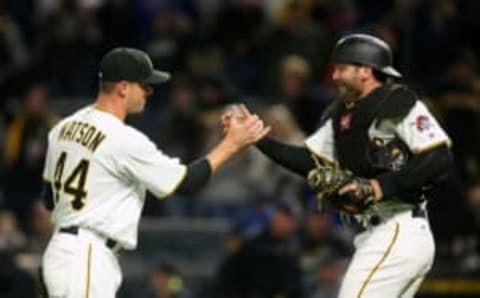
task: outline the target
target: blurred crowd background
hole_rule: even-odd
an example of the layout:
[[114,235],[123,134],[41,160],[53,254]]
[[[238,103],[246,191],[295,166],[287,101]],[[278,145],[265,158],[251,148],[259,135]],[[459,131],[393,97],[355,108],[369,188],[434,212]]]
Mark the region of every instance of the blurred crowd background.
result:
[[[147,50],[157,67],[174,73],[172,81],[156,90],[143,114],[129,118],[128,122],[143,131],[168,155],[180,157],[186,164],[207,152],[222,137],[218,119],[223,110],[231,103],[245,103],[272,126],[272,136],[297,145],[314,131],[324,108],[333,98],[329,59],[334,42],[344,34],[355,32],[371,33],[385,39],[393,49],[396,67],[404,74],[403,82],[415,89],[431,108],[453,140],[457,174],[440,188],[428,208],[437,246],[435,265],[421,292],[421,297],[479,297],[480,259],[479,243],[480,213],[480,75],[479,71],[480,35],[480,0],[183,0],[2,0],[0,4],[0,269],[0,297],[36,297],[40,256],[52,232],[48,214],[39,198],[48,130],[62,117],[93,100],[97,89],[97,68],[100,57],[113,46],[131,46]],[[213,178],[207,188],[193,197],[172,197],[164,201],[148,198],[141,227],[138,251],[121,254],[125,282],[118,297],[172,298],[198,297],[247,298],[334,297],[352,249],[352,237],[356,228],[344,224],[333,212],[316,213],[314,196],[303,180],[274,165],[252,147],[234,159]]]

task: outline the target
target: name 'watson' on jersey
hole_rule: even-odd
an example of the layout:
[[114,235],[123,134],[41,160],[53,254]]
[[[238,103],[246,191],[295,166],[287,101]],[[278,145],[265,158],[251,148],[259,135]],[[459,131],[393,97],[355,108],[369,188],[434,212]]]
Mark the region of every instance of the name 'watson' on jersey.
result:
[[83,146],[89,150],[93,153],[106,137],[104,133],[92,125],[84,122],[78,121],[66,121],[62,126],[60,132],[58,136],[59,140],[68,141],[72,141],[77,143]]

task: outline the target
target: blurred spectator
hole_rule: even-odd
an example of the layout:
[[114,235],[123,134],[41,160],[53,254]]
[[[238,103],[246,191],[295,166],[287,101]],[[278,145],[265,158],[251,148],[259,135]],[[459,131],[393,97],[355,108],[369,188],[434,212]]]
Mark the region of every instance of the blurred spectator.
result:
[[[219,0],[192,0],[195,4],[197,12],[199,16],[199,25],[208,27],[213,25],[213,21],[223,7],[225,1]],[[204,27],[201,31],[206,30]]]
[[189,292],[185,287],[184,281],[178,272],[178,271],[172,264],[163,263],[158,265],[154,268],[150,274],[150,287],[147,292],[142,298],[183,298],[192,297]]
[[139,35],[131,21],[132,14],[131,1],[127,0],[116,0],[114,1],[103,1],[102,5],[98,8],[97,20],[102,32],[102,38],[103,48],[102,52],[106,52],[113,47],[122,45],[131,46],[138,44]]
[[312,288],[307,288],[305,298],[336,298],[340,287],[340,283],[346,267],[345,260],[336,256],[332,256],[332,257],[319,263],[315,270],[312,274],[313,281],[311,284]]
[[42,184],[42,173],[47,143],[47,136],[49,130],[57,120],[57,117],[51,114],[48,105],[48,94],[45,86],[41,85],[34,85],[28,91],[21,107],[8,127],[5,139],[5,150],[3,155],[7,173],[5,180],[5,185],[6,207],[14,211],[20,221],[23,225],[27,223],[27,218],[33,199],[40,195]]
[[216,20],[217,21],[216,28],[217,31],[215,36],[222,44],[226,49],[230,50],[236,47],[238,43],[250,43],[257,42],[256,39],[258,33],[257,29],[264,25],[265,20],[264,11],[262,5],[262,1],[254,0],[235,0],[226,2]]
[[0,95],[10,95],[15,92],[19,92],[20,88],[24,87],[20,78],[24,71],[26,71],[31,59],[30,54],[25,44],[22,32],[15,20],[11,18],[6,8],[6,4],[2,1],[0,4]]
[[304,139],[305,135],[301,129],[293,114],[285,105],[281,104],[271,105],[265,107],[262,113],[262,119],[264,119],[266,123],[269,123],[271,127],[271,131],[270,133],[273,137],[282,139],[289,143],[300,143]]
[[[203,149],[204,136],[205,132],[204,126],[198,117],[197,98],[196,90],[190,81],[184,76],[179,75],[174,79],[168,95],[168,105],[162,108],[159,116],[155,120],[154,128],[152,134],[152,139],[164,152],[170,156],[176,156],[184,162],[190,162],[194,160]],[[183,198],[177,195],[173,195],[176,197],[168,200],[146,200],[146,208],[147,215],[156,215],[160,214],[168,216],[178,216],[193,215],[196,202],[190,198]]]
[[156,137],[154,137],[155,142],[168,154],[172,156],[177,156],[183,161],[191,161],[194,157],[198,156],[199,151],[201,150],[203,130],[202,125],[199,121],[197,111],[197,96],[193,87],[189,80],[183,76],[179,76],[174,81],[170,89],[168,99],[168,105],[161,111]]
[[477,12],[480,11],[480,2],[475,0],[464,0],[462,1],[455,1],[455,4],[459,13],[458,20],[460,28],[459,27],[458,33],[462,42],[466,45],[473,48],[476,53],[480,53],[480,41],[476,38],[471,38],[477,35],[480,30],[480,19]]
[[32,276],[22,269],[17,266],[15,262],[15,255],[9,251],[4,249],[0,248],[0,264],[2,264],[0,267],[0,297],[5,298],[30,297],[36,297],[37,292],[35,282]]
[[478,58],[475,53],[471,48],[459,48],[456,52],[443,75],[441,83],[448,84],[456,84],[470,89],[473,91],[478,93],[480,90],[475,88],[479,78],[479,67]]
[[21,265],[22,259],[20,254],[26,247],[27,239],[23,232],[19,228],[16,217],[12,212],[6,211],[0,211],[0,293],[0,297],[14,298],[19,297],[35,297],[36,290],[33,278]]
[[236,95],[235,91],[229,82],[218,76],[208,76],[200,79],[198,88],[199,102],[199,108],[207,111],[210,110],[216,110],[221,109],[228,104],[229,104],[235,99]]
[[25,248],[26,242],[26,238],[19,228],[16,217],[15,217],[14,213],[7,211],[0,211],[0,250],[4,251],[8,251],[17,252],[20,250]]
[[50,217],[50,212],[46,208],[44,202],[40,199],[36,199],[33,203],[31,210],[30,219],[30,227],[28,235],[28,251],[31,253],[41,255],[45,249],[51,236],[53,232],[53,226]]
[[224,50],[213,42],[198,45],[191,48],[187,54],[186,59],[186,64],[188,72],[196,79],[209,78],[215,77],[217,78],[221,78],[223,73],[224,65],[225,61]]
[[[248,176],[248,169],[252,164],[251,156],[247,153],[252,149],[247,149],[232,160],[219,171],[216,174],[215,178],[198,194],[196,202],[198,205],[198,216],[212,217],[233,218],[249,205],[256,200],[257,193],[256,188],[252,188],[251,177]],[[208,138],[210,144],[211,138]]]
[[475,225],[472,229],[473,234],[479,235],[480,233],[480,184],[478,183],[472,186],[469,190],[467,199],[467,203],[468,209],[472,215],[474,220]]
[[306,215],[300,235],[302,246],[301,260],[306,279],[305,281],[307,292],[305,297],[319,298],[321,297],[328,298],[337,296],[342,276],[346,269],[348,258],[353,254],[353,248],[350,237],[347,233],[341,233],[337,227],[335,227],[332,214],[326,213],[310,213]]
[[[432,93],[432,106],[439,115],[442,123],[453,142],[452,150],[456,165],[455,174],[451,176],[447,182],[441,185],[435,196],[437,199],[429,203],[428,208],[433,231],[438,245],[437,254],[441,259],[452,255],[452,242],[462,234],[461,238],[471,232],[472,223],[468,208],[465,203],[465,187],[474,182],[479,173],[480,151],[479,134],[480,128],[479,105],[480,95],[474,89],[474,82],[477,75],[477,59],[471,51],[460,49]],[[458,199],[452,201],[452,197]]]
[[[5,140],[4,136],[6,135],[6,128],[7,118],[5,109],[2,102],[1,104],[0,102],[0,137],[0,148],[0,152],[4,152],[5,148]],[[4,179],[5,175],[4,171],[5,167],[3,158],[1,159],[0,160],[0,208],[3,207],[4,203],[3,191],[4,185]]]
[[265,25],[265,14],[263,9],[261,0],[238,0],[227,2],[218,16],[217,20],[215,36],[226,50],[227,55],[226,60],[225,71],[228,76],[236,87],[244,93],[251,95],[258,93],[258,88],[261,86],[258,81],[259,77],[259,67],[260,61],[258,53],[259,39],[259,34],[258,29]]
[[305,134],[312,134],[316,129],[324,108],[321,102],[315,100],[309,93],[308,87],[310,82],[311,70],[310,66],[305,59],[296,55],[292,55],[284,58],[282,62],[280,98],[286,105],[294,116],[296,121],[300,126],[302,130]]
[[[244,207],[255,199],[255,189],[250,189],[250,180],[247,173],[247,169],[251,164],[251,159],[246,149],[219,170],[214,179],[199,193],[197,202],[199,205],[198,209],[199,216],[208,216],[232,218]],[[198,94],[199,98],[198,103],[200,124],[203,128],[201,152],[205,152],[215,144],[220,136],[220,125],[219,120],[224,108],[235,99],[234,91],[223,78],[212,76],[207,76],[199,80],[198,85]]]
[[272,26],[267,26],[264,33],[261,37],[260,53],[263,59],[262,63],[264,90],[268,95],[275,95],[274,90],[278,90],[276,82],[280,71],[279,66],[283,58],[288,55],[297,54],[305,58],[312,67],[312,75],[314,79],[318,79],[324,74],[332,45],[332,35],[326,27],[318,23],[312,22],[308,4],[308,1],[302,1],[290,0],[282,2],[283,4],[279,9]]
[[311,257],[318,260],[327,259],[335,255],[345,258],[349,257],[353,252],[353,248],[350,237],[344,232],[342,233],[335,225],[333,215],[329,213],[308,213],[304,221],[304,225],[301,231],[302,251],[303,260],[308,268],[308,262],[311,262]]
[[461,270],[463,274],[470,276],[476,277],[480,277],[480,205],[480,183],[477,182],[469,189],[467,199],[467,209],[472,217],[473,219],[471,230],[470,230],[468,235],[463,239],[464,253],[463,251],[464,257],[461,263]]
[[400,70],[407,79],[417,83],[417,85],[423,89],[431,88],[433,84],[437,81],[453,57],[455,49],[458,25],[457,24],[458,16],[455,1],[451,0],[427,1],[395,1],[395,5],[389,15],[385,15],[385,19],[390,20],[398,40],[394,45],[394,52],[399,55],[398,60],[401,63]]
[[186,54],[186,48],[192,38],[193,30],[193,20],[187,15],[178,15],[165,8],[164,9],[160,9],[154,14],[152,22],[152,35],[147,44],[146,45],[146,50],[152,58],[153,63],[162,67],[162,69],[170,71],[176,71],[183,68],[184,58]]
[[49,15],[41,34],[39,69],[42,69],[42,77],[47,77],[52,93],[58,96],[91,95],[91,91],[96,87],[97,79],[93,74],[96,73],[96,58],[102,37],[100,28],[96,19],[96,13],[95,9],[74,0],[66,0],[61,2]]
[[[290,172],[277,164],[273,163],[257,150],[250,150],[246,151],[251,160],[246,172],[251,184],[249,188],[258,192],[257,196],[265,198],[270,198],[288,205],[296,216],[302,216],[302,208],[305,204],[303,198],[306,184],[304,179]],[[296,144],[300,143],[304,136],[290,111],[283,105],[266,106],[263,113],[261,112],[262,119],[271,126],[271,135],[276,138],[284,140],[289,143]]]
[[240,298],[266,298],[283,297],[287,298],[300,297],[301,293],[301,275],[298,260],[298,252],[295,237],[296,223],[289,209],[278,205],[266,205],[260,211],[256,211],[260,219],[251,221],[249,223],[258,226],[257,233],[244,233],[250,229],[248,224],[238,231],[240,239],[234,250],[223,263],[219,273],[219,279],[220,297]]
[[455,145],[452,148],[454,155],[456,165],[461,178],[467,182],[472,182],[472,178],[476,177],[480,172],[479,166],[480,158],[480,145],[479,141],[480,123],[479,110],[480,94],[475,94],[471,85],[466,81],[457,81],[454,76],[449,79],[447,78],[434,95],[437,101],[437,106],[439,106],[442,114],[442,120],[446,130]]

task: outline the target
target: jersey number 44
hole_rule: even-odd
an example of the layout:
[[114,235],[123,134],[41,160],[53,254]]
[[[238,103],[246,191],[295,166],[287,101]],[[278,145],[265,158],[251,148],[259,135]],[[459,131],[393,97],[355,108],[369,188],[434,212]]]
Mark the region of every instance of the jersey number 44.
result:
[[67,158],[67,154],[64,150],[59,157],[55,165],[54,180],[55,195],[54,193],[55,203],[58,203],[61,193],[63,193],[72,196],[71,205],[74,210],[79,210],[83,208],[87,195],[87,191],[85,188],[90,161],[82,158],[70,174],[66,173],[64,179],[64,169]]

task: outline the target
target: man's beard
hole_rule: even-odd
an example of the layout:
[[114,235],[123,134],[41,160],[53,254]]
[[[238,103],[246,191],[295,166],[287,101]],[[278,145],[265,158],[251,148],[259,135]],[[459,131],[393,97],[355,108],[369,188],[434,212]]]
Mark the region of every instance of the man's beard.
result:
[[344,102],[349,102],[358,100],[360,94],[359,90],[355,88],[344,83],[339,83],[341,84],[337,84],[336,92],[339,99]]

